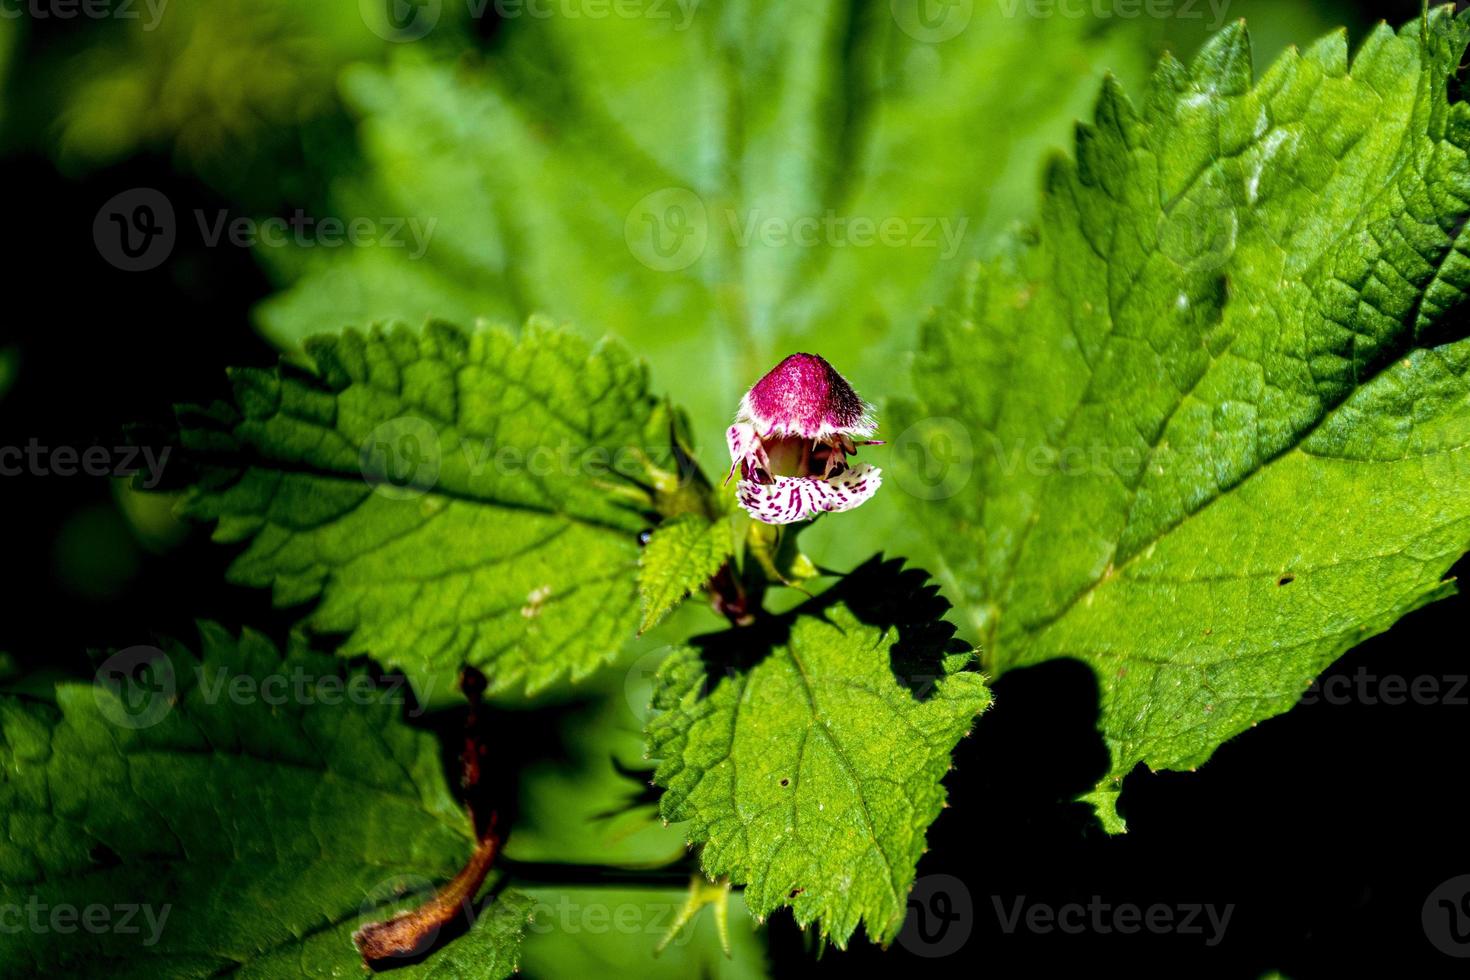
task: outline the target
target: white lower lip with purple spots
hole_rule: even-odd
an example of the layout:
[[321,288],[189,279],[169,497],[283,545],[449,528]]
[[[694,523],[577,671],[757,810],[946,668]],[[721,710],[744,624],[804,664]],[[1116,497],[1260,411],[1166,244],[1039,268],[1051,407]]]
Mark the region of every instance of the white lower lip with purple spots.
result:
[[823,513],[846,511],[858,506],[873,496],[881,485],[881,470],[869,464],[860,464],[830,478],[781,476],[769,485],[743,479],[738,486],[738,498],[742,507],[758,520],[770,524],[787,524],[809,519]]

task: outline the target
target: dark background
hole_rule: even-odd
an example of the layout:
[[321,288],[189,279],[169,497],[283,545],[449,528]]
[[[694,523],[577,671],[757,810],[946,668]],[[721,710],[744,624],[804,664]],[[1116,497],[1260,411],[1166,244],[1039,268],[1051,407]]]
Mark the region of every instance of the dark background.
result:
[[[897,945],[885,953],[856,939],[850,952],[815,954],[784,914],[768,930],[777,976],[840,975],[859,968],[902,973],[1032,976],[1060,971],[1139,975],[1256,977],[1273,968],[1295,978],[1357,975],[1389,969],[1401,976],[1468,975],[1470,962],[1440,955],[1425,937],[1420,908],[1435,885],[1470,870],[1465,793],[1470,689],[1454,704],[1304,703],[1223,746],[1199,773],[1132,774],[1121,802],[1131,833],[1108,839],[1084,805],[1066,802],[1093,786],[1105,769],[1092,675],[1079,664],[1059,663],[1006,675],[994,684],[1000,705],[960,747],[949,786],[952,807],[934,825],[919,877],[949,873],[966,884],[948,899],[969,939],[954,955],[928,959]],[[223,397],[226,364],[268,364],[275,356],[250,326],[249,310],[272,289],[249,250],[205,247],[186,235],[167,264],[148,274],[123,273],[101,259],[90,229],[100,203],[128,187],[157,186],[184,212],[237,206],[157,153],[75,178],[62,175],[43,153],[22,147],[0,159],[0,185],[7,187],[5,277],[13,296],[0,345],[18,365],[17,381],[0,399],[0,445],[121,446],[127,424],[167,427],[172,403]],[[141,541],[117,508],[118,488],[107,478],[0,477],[8,581],[0,677],[27,665],[87,673],[89,648],[121,648],[163,635],[190,636],[195,618],[254,625],[281,639],[294,617],[271,608],[267,593],[223,585],[230,554],[196,530],[177,543]],[[1235,905],[1223,943],[1210,949],[1202,936],[1003,933],[995,904],[1088,902],[1096,894],[1111,902]],[[1327,674],[1440,678],[1442,692],[1466,675],[1467,599],[1456,597],[1420,611],[1342,658]],[[1358,37],[1372,19],[1406,20],[1416,3],[1330,6]],[[12,81],[11,113],[44,111],[44,97]],[[310,165],[283,213],[316,197]],[[68,25],[34,30],[32,44],[65,43]],[[482,43],[493,43],[494,24],[485,24]]]

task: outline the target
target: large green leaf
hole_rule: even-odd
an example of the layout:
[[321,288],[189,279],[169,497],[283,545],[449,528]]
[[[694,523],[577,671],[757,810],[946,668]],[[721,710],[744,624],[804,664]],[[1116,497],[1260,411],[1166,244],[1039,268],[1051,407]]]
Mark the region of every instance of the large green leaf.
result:
[[345,653],[366,653],[408,672],[426,700],[450,696],[461,662],[485,671],[494,692],[520,685],[535,691],[565,674],[581,678],[614,655],[640,622],[636,582],[640,532],[648,526],[658,489],[670,481],[670,414],[648,395],[645,369],[614,344],[592,348],[578,338],[533,321],[519,338],[496,328],[470,334],[440,324],[420,333],[403,328],[320,338],[308,345],[316,374],[250,369],[233,372],[236,408],[182,413],[183,439],[205,472],[184,506],[191,516],[219,521],[217,540],[250,542],[230,569],[234,581],[272,588],[281,605],[318,600],[307,621],[318,630],[346,633]]
[[1228,737],[1293,705],[1311,678],[1349,647],[1449,589],[1442,576],[1470,544],[1469,342],[1460,303],[1470,278],[1461,229],[1470,210],[1467,108],[1446,98],[1468,31],[1442,9],[1424,25],[1374,31],[1350,66],[1344,34],[1330,35],[1303,53],[1289,52],[1253,86],[1247,33],[1238,25],[1218,35],[1190,68],[1165,58],[1139,106],[1105,83],[1093,124],[1079,128],[1075,162],[1058,159],[1048,173],[1038,236],[969,278],[957,306],[928,326],[917,370],[923,401],[898,413],[922,450],[928,500],[916,504],[947,558],[948,573],[995,670],[1072,656],[1096,669],[1112,769],[1095,797],[1110,824],[1118,780],[1141,761],[1156,769],[1197,767]]
[[[228,972],[254,977],[343,976],[363,969],[350,934],[406,889],[423,888],[452,876],[474,847],[468,819],[447,791],[436,740],[402,723],[406,692],[379,685],[335,659],[297,649],[284,659],[266,639],[248,632],[237,640],[215,625],[202,625],[202,657],[174,644],[145,671],[137,647],[105,662],[97,684],[59,682],[43,695],[0,695],[0,906],[8,916],[0,935],[0,961],[19,974],[202,977]],[[527,896],[502,893],[487,902],[470,931],[404,972],[405,976],[498,978],[511,975],[532,902]]]
[[648,358],[661,385],[703,421],[728,418],[741,391],[791,350],[818,345],[865,391],[904,383],[891,369],[894,353],[912,347],[916,322],[989,235],[1025,212],[1040,150],[1061,140],[1103,67],[1141,69],[1134,24],[1018,14],[992,2],[954,5],[926,24],[917,2],[705,0],[699,4],[648,2],[610,16],[552,4],[546,17],[508,19],[487,64],[436,64],[409,49],[386,70],[361,66],[347,75],[344,91],[362,118],[360,136],[371,167],[365,179],[340,184],[337,205],[343,215],[434,221],[426,247],[271,250],[264,256],[295,284],[259,311],[266,334],[287,349],[324,330],[389,318],[418,323],[429,315],[467,321],[481,315],[512,322],[544,312],[598,335],[611,330]]
[[901,926],[928,825],[938,816],[946,796],[940,782],[950,766],[950,752],[991,699],[982,675],[968,670],[973,652],[952,640],[954,628],[939,618],[947,607],[920,572],[897,573],[896,563],[873,562],[850,575],[840,587],[772,623],[729,631],[673,654],[660,669],[648,735],[650,753],[660,760],[654,780],[666,789],[660,807],[667,820],[687,820],[690,840],[701,844],[704,870],[745,885],[744,902],[759,917],[788,904],[803,927],[820,917],[822,933],[842,948],[861,920],[874,941],[891,942]]

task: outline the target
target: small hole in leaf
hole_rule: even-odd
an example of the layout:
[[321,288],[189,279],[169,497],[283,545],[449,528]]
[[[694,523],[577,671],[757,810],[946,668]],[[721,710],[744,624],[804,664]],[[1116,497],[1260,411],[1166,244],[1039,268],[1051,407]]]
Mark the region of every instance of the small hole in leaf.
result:
[[793,899],[799,895],[804,891],[804,888],[797,887],[799,888],[794,888],[788,893],[788,898]]
[[1289,573],[1281,576],[1277,582],[1278,586],[1284,586],[1292,583],[1295,579],[1295,575]]
[[780,781],[780,786],[785,787],[789,786],[790,781],[789,778],[782,778]]

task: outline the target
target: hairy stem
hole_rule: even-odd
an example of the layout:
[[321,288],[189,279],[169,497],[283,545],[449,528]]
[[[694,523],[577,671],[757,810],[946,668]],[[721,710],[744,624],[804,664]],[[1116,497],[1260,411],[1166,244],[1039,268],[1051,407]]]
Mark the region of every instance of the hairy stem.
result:
[[503,838],[497,827],[497,814],[482,797],[482,764],[488,750],[483,738],[479,715],[486,679],[477,669],[466,666],[461,673],[460,684],[470,706],[464,724],[464,746],[460,757],[462,786],[477,843],[465,867],[423,904],[357,930],[352,938],[366,965],[371,968],[423,954],[435,945],[445,928],[460,921],[472,922],[474,914],[473,902],[502,848]]

